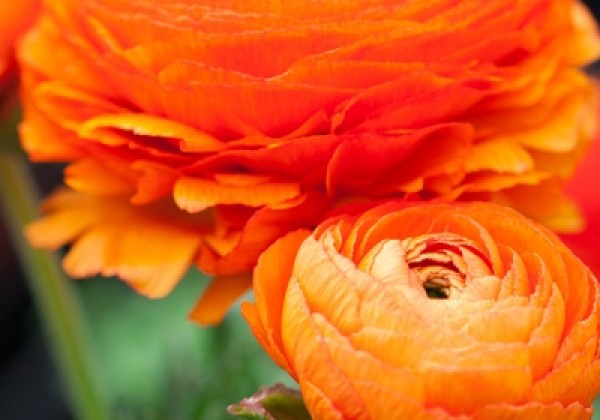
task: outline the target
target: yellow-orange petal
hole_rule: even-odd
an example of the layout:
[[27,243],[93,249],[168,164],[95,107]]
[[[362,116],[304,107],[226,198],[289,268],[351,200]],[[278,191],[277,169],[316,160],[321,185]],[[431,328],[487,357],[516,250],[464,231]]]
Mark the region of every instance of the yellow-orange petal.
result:
[[251,278],[249,274],[244,273],[227,277],[214,277],[190,313],[189,318],[200,324],[205,326],[217,324],[222,321],[229,309],[237,299],[241,297],[251,286]]
[[473,145],[465,164],[467,172],[473,172],[483,170],[490,170],[502,173],[521,173],[534,169],[533,161],[528,153],[522,146],[515,142],[498,140],[497,139],[483,142]]
[[573,233],[581,231],[585,223],[580,211],[575,202],[564,195],[560,182],[555,179],[550,179],[542,181],[534,187],[529,185],[515,185],[508,189],[497,193],[493,197],[494,201],[502,204],[511,206],[521,212],[525,215],[541,222],[547,226],[558,232]]
[[[178,216],[169,205],[140,208],[132,207],[126,197],[92,197],[69,191],[59,191],[47,202],[48,215],[28,225],[26,234],[30,241],[40,247],[55,248],[73,240],[73,245],[66,255],[63,264],[66,272],[73,277],[88,277],[94,275],[119,276],[140,293],[153,298],[165,296],[185,274],[193,263],[199,250],[202,235],[210,230],[210,224],[202,217],[191,218],[185,213]],[[166,249],[156,244],[170,244]]]
[[167,119],[156,116],[144,114],[123,113],[119,114],[109,114],[99,115],[85,121],[79,130],[79,134],[85,137],[97,137],[101,138],[106,136],[106,131],[113,130],[121,130],[132,133],[139,136],[143,136],[161,138],[180,143],[180,147],[187,152],[209,152],[219,150],[224,147],[224,143],[209,135],[195,130],[189,126]]
[[134,186],[130,180],[121,176],[101,165],[98,161],[90,159],[84,159],[70,165],[65,169],[65,184],[73,189],[87,194],[96,195],[109,195],[107,196],[129,194],[134,191]]
[[175,183],[174,192],[174,198],[178,206],[182,209],[192,213],[200,211],[218,204],[239,204],[254,207],[277,205],[298,196],[301,192],[297,183],[267,182],[249,186],[240,186],[224,184],[217,180],[213,181],[199,178],[182,177]]

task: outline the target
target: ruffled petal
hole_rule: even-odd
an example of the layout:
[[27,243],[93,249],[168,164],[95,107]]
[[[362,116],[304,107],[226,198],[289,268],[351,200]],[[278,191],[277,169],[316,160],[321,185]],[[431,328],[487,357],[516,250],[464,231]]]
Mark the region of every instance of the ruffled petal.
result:
[[[54,249],[69,241],[74,243],[64,259],[63,266],[68,274],[74,277],[87,277],[95,275],[119,276],[140,293],[152,298],[165,297],[187,271],[197,255],[203,235],[210,231],[210,222],[203,216],[192,218],[184,214],[178,217],[172,208],[163,205],[146,208],[131,207],[126,198],[93,197],[69,191],[59,191],[50,198],[45,206],[48,215],[28,225],[26,232],[28,239],[37,246]],[[166,248],[157,244],[169,244]]]

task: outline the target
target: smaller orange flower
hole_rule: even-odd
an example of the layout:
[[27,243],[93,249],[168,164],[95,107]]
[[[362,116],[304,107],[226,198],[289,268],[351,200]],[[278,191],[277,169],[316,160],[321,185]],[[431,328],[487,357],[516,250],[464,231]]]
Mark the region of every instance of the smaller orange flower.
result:
[[600,389],[600,359],[598,333],[600,289],[595,277],[551,232],[510,209],[493,204],[421,204],[413,206],[396,202],[380,205],[358,215],[343,215],[325,222],[313,232],[298,230],[277,241],[261,256],[254,274],[256,304],[244,303],[243,312],[258,340],[278,364],[299,382],[307,408],[315,419],[443,419],[467,415],[477,419],[513,418],[576,419],[591,417],[591,403]]

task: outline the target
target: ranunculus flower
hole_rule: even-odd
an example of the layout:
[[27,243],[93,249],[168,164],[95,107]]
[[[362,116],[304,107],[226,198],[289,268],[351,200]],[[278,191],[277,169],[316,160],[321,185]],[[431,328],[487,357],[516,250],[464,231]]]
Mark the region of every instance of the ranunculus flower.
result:
[[[578,68],[596,58],[600,50],[594,23],[581,4],[570,0],[410,1],[256,1],[218,2],[210,1],[46,0],[44,14],[19,51],[23,68],[25,117],[21,130],[23,144],[34,161],[70,161],[64,180],[80,197],[50,206],[48,217],[27,231],[34,244],[51,248],[72,240],[78,250],[90,244],[98,259],[89,267],[71,257],[66,266],[70,274],[116,273],[149,296],[163,296],[177,281],[183,259],[173,268],[170,261],[128,254],[137,248],[169,246],[183,230],[198,236],[187,244],[185,253],[207,273],[230,277],[230,282],[214,282],[207,296],[234,298],[250,283],[238,275],[251,269],[262,251],[277,238],[295,228],[316,226],[326,211],[342,202],[399,198],[488,199],[507,203],[558,229],[579,227],[576,210],[558,191],[580,156],[593,129],[594,94],[588,79]],[[97,211],[71,228],[66,216],[96,205],[98,209],[123,208],[117,229],[111,224],[112,214]],[[162,211],[160,235],[128,232],[128,228]],[[200,234],[190,213],[215,222],[211,232]],[[194,315],[204,320],[203,311],[227,307],[223,302],[211,305],[207,297]],[[132,246],[112,248],[117,239],[111,229],[128,238]],[[153,281],[165,270],[169,273],[156,294]],[[54,236],[65,228],[71,234]]]
[[[9,1],[0,1],[0,100],[4,101],[11,92],[14,87],[16,79],[16,62],[14,54],[16,41],[32,23],[37,15],[39,3],[39,0],[17,0]],[[0,106],[4,106],[3,102]]]
[[243,312],[258,340],[276,362],[298,381],[306,404],[315,419],[441,419],[464,415],[477,419],[571,419],[590,418],[593,398],[600,390],[600,352],[598,331],[600,288],[594,276],[552,232],[511,209],[488,203],[446,204],[435,203],[414,205],[387,203],[357,215],[342,215],[325,222],[313,233],[300,229],[280,239],[261,255],[254,273],[255,304],[243,303]]

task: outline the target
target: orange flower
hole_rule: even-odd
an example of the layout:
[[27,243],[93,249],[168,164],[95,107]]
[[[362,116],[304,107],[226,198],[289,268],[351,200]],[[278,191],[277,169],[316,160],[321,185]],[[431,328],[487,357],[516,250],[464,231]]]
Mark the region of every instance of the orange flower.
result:
[[39,0],[17,0],[15,1],[4,1],[0,2],[0,26],[1,30],[0,39],[0,98],[5,98],[12,88],[14,84],[16,73],[14,50],[15,44],[24,31],[30,26],[37,15]]
[[600,390],[600,349],[599,342],[600,290],[597,280],[553,233],[510,209],[489,203],[408,205],[388,202],[356,216],[344,215],[325,222],[312,233],[300,229],[276,241],[261,257],[254,273],[255,304],[243,303],[243,312],[258,340],[276,362],[298,381],[306,404],[315,419],[388,419],[457,418],[451,416],[468,415],[476,419],[568,419],[590,418],[593,398]]
[[[315,227],[328,209],[342,202],[406,197],[457,199],[488,199],[508,203],[555,227],[566,229],[580,226],[575,209],[559,192],[561,180],[568,176],[592,132],[593,90],[579,67],[598,56],[600,45],[591,19],[580,3],[568,0],[420,1],[309,2],[209,1],[46,0],[43,17],[19,49],[24,81],[25,118],[21,128],[23,144],[34,161],[70,161],[65,182],[82,196],[74,201],[84,209],[105,199],[104,209],[117,200],[131,219],[120,219],[119,231],[157,208],[179,209],[173,225],[186,226],[187,213],[205,213],[216,225],[186,249],[206,273],[234,277],[253,268],[260,253],[279,236],[299,227]],[[123,272],[133,258],[151,275],[149,267],[162,262],[123,252],[110,266],[95,266],[95,272]],[[44,221],[28,230],[34,244],[55,247],[60,241],[43,241],[62,226]],[[87,226],[67,240],[88,241],[88,232],[97,232],[111,216],[95,212],[96,218],[87,217]],[[146,275],[125,278],[146,294]],[[97,254],[112,253],[106,240],[96,242]],[[78,212],[72,207],[51,206],[54,214]],[[228,284],[224,281],[208,294],[217,297]],[[68,265],[70,274],[94,271]],[[168,241],[148,234],[138,241]],[[169,219],[163,218],[165,233],[172,228]]]

